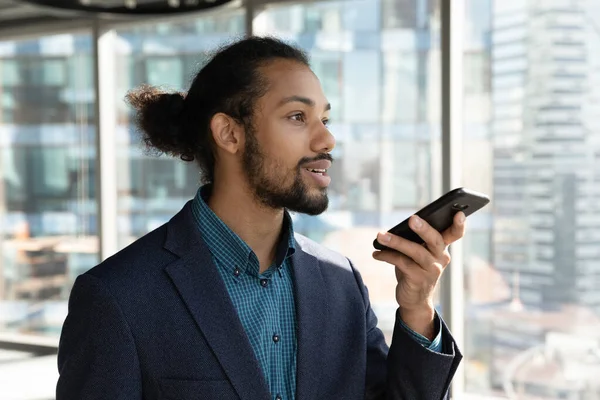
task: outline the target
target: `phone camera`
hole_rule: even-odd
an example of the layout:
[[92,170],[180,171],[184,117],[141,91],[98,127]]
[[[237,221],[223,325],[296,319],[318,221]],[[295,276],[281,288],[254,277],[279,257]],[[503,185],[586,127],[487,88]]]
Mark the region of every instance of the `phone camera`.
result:
[[456,210],[461,211],[465,211],[469,206],[467,205],[456,203],[451,206]]

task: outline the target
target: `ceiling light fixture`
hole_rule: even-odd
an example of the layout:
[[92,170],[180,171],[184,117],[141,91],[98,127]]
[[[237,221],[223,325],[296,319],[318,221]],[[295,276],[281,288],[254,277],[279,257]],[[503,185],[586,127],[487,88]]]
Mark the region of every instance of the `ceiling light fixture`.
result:
[[91,14],[109,18],[111,17],[131,15],[151,15],[156,16],[172,14],[178,14],[203,10],[218,7],[232,2],[234,0],[55,0],[51,1],[43,0],[20,0],[21,2],[34,4],[48,8],[62,9],[68,11],[78,11],[84,14]]

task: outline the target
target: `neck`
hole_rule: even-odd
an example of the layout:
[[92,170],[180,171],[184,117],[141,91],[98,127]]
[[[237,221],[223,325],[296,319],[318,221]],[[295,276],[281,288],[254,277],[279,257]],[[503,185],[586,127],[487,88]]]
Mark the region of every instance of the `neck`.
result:
[[224,182],[220,184],[214,183],[208,205],[215,214],[253,250],[259,260],[261,273],[268,269],[275,259],[276,247],[280,236],[283,223],[284,209],[273,209],[260,204],[244,185]]

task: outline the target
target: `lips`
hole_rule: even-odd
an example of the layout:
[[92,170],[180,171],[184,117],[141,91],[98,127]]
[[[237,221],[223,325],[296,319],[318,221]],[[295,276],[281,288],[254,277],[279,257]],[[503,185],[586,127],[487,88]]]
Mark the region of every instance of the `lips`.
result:
[[320,160],[312,162],[303,165],[302,168],[309,170],[325,171],[331,167],[332,163],[331,161],[327,160]]

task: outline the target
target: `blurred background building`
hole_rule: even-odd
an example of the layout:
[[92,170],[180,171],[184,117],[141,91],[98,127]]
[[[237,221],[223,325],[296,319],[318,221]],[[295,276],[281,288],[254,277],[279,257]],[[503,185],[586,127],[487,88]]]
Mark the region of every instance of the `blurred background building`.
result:
[[[0,399],[52,399],[57,374],[55,350],[67,309],[67,301],[74,278],[101,261],[101,239],[114,239],[116,251],[167,221],[194,195],[200,180],[196,166],[144,151],[123,98],[128,90],[145,82],[182,91],[217,46],[250,33],[279,36],[298,44],[311,53],[312,65],[332,105],[331,130],[337,138],[330,210],[320,217],[294,216],[296,230],[349,256],[362,272],[383,330],[390,338],[395,310],[393,270],[371,260],[372,240],[379,229],[388,229],[442,193],[442,97],[441,0],[349,0],[232,2],[201,13],[130,23],[117,18],[102,23],[110,29],[109,64],[98,63],[96,33],[90,22],[48,30],[18,27],[33,25],[33,16],[62,14],[12,0],[0,0]],[[470,218],[463,248],[464,318],[451,320],[454,328],[463,330],[464,373],[454,399],[600,399],[600,121],[600,4],[593,0],[460,0],[464,5],[462,36],[463,85],[455,87],[463,97],[462,185],[491,195],[491,204]],[[116,170],[113,186],[115,221],[114,231],[101,231],[99,210],[108,208],[99,192],[99,143],[97,118],[110,116],[113,148],[104,157]],[[109,94],[109,108],[98,105],[99,89]],[[97,79],[110,88],[96,86]]]

